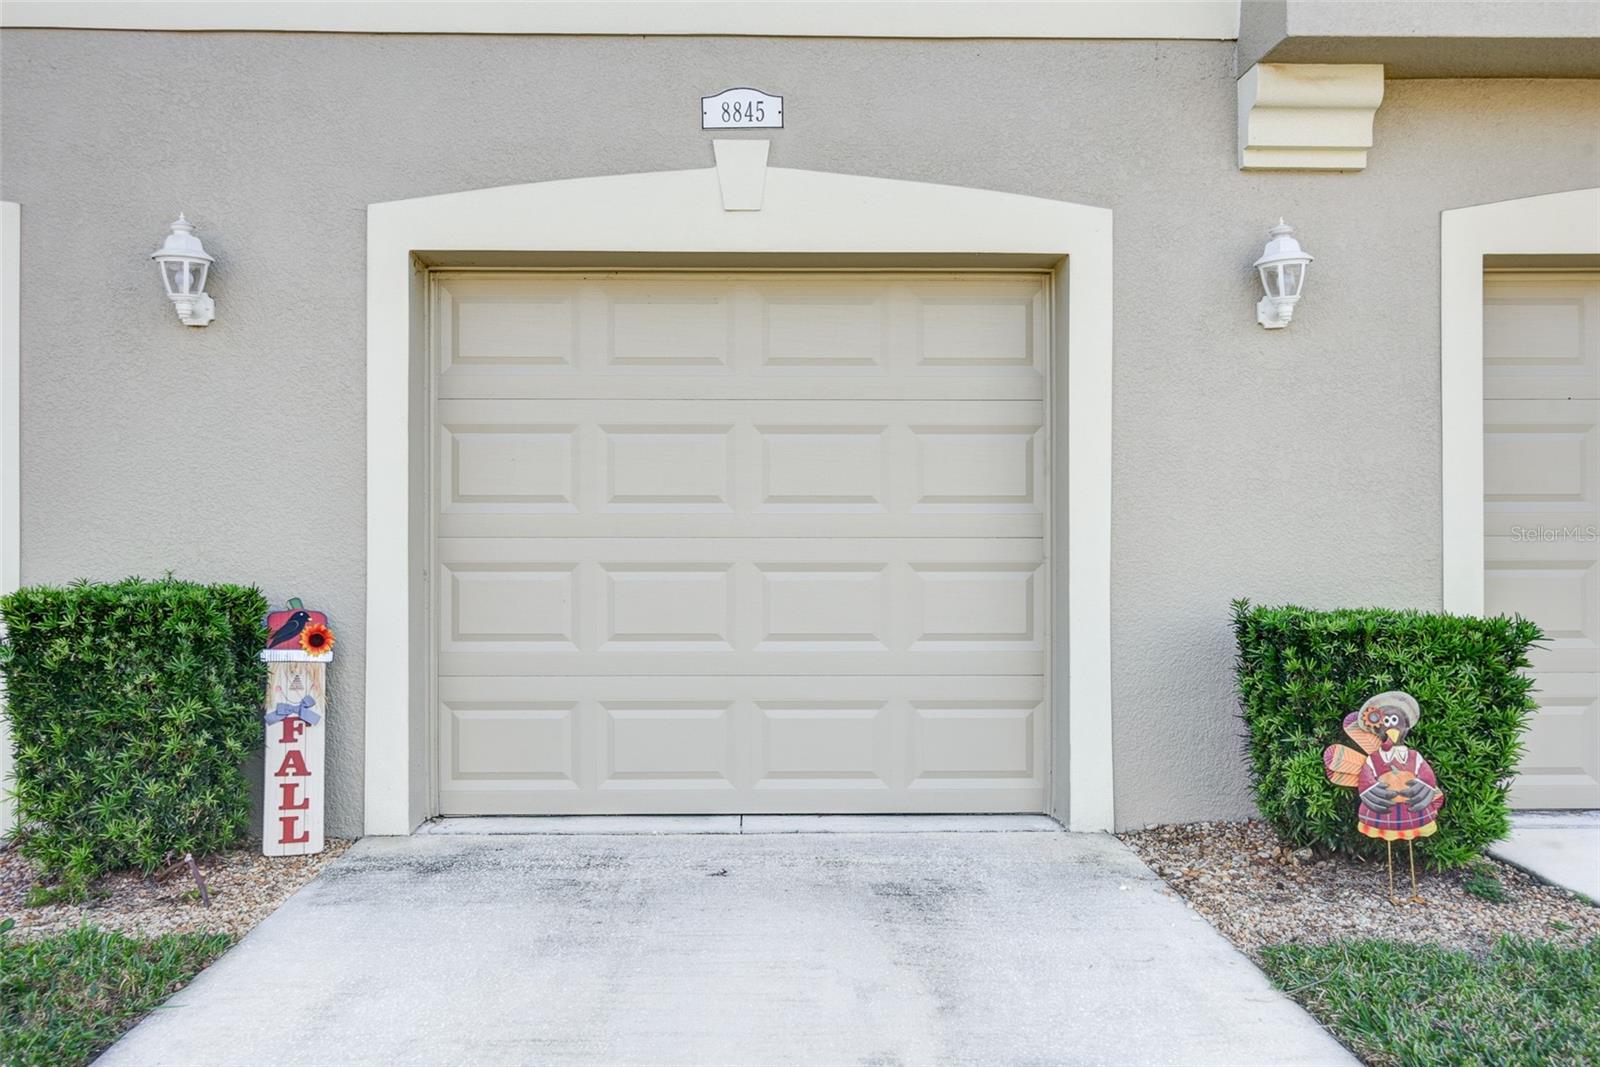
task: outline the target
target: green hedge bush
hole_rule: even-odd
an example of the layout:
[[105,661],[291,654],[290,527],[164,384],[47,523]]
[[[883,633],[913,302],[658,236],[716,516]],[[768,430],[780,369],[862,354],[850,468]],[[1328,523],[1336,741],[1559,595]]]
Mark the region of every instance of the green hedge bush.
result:
[[258,589],[229,585],[204,585],[167,578],[162,580],[24,588],[0,599],[6,633],[0,652],[13,735],[19,848],[69,895],[80,896],[92,879],[106,870],[133,867],[151,873],[169,853],[214,851],[238,842],[248,826],[249,795],[241,764],[261,742],[260,710],[266,674],[258,655],[265,643],[266,600]]
[[1533,709],[1527,652],[1543,636],[1535,624],[1519,617],[1478,618],[1380,609],[1318,611],[1295,607],[1261,607],[1240,599],[1232,605],[1238,655],[1236,666],[1256,803],[1263,816],[1292,844],[1383,856],[1384,845],[1358,833],[1355,790],[1332,785],[1325,776],[1321,753],[1329,743],[1348,742],[1341,721],[1369,697],[1385,690],[1402,689],[1417,698],[1423,714],[1406,740],[1428,759],[1446,796],[1435,835],[1417,841],[1418,859],[1436,868],[1463,866],[1509,832],[1508,785],[1522,752],[1521,737]]

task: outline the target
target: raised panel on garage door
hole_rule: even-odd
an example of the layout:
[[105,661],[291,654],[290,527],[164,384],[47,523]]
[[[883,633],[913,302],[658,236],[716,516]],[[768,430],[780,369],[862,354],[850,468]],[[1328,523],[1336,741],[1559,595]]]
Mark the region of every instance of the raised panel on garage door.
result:
[[571,273],[460,272],[435,275],[434,559],[440,809],[448,813],[978,811],[1043,810],[1048,727],[1045,691],[1048,280],[1038,273]]
[[1490,273],[1485,280],[1484,354],[1485,360],[1485,608],[1491,614],[1518,612],[1539,624],[1547,636],[1543,647],[1531,653],[1538,709],[1525,740],[1526,752],[1512,789],[1512,801],[1520,808],[1600,807],[1600,505],[1600,275],[1568,273]]

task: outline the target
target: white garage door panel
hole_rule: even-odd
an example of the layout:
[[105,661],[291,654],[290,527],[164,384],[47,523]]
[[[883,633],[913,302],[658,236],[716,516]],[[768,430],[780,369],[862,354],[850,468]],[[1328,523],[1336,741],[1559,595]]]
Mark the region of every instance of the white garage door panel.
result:
[[1042,678],[940,678],[879,676],[854,678],[701,676],[664,678],[443,678],[440,682],[441,805],[446,809],[498,814],[526,812],[777,811],[940,811],[958,808],[982,810],[1037,811],[1043,783],[1044,724]]
[[818,673],[1028,674],[1038,672],[1044,644],[1043,560],[1038,539],[527,539],[456,539],[440,542],[440,672],[444,675],[519,674],[686,674],[716,672],[793,674],[797,657]]
[[928,399],[1043,398],[1048,312],[1042,281],[1036,276],[869,273],[844,275],[815,273],[599,275],[546,275],[533,293],[525,277],[495,273],[440,275],[434,308],[440,398],[567,398]]
[[1042,536],[1043,514],[1039,498],[1044,457],[1043,404],[1036,401],[694,401],[605,400],[448,400],[440,402],[439,537],[574,536],[815,536],[838,532],[861,536]]
[[1491,614],[1518,613],[1540,624],[1547,638],[1531,655],[1539,707],[1525,740],[1526,751],[1511,796],[1519,807],[1600,807],[1600,542],[1600,389],[1600,276],[1568,274],[1489,274],[1485,280],[1485,608]]
[[1600,285],[1593,275],[1492,273],[1486,276],[1484,296],[1484,352],[1487,395],[1500,398],[1595,398],[1596,381],[1600,378],[1600,346],[1594,333],[1600,308]]
[[1485,405],[1485,534],[1491,537],[1516,537],[1537,526],[1554,532],[1569,525],[1582,526],[1600,510],[1600,488],[1592,474],[1600,465],[1600,407],[1594,398],[1568,399],[1507,399],[1490,397]]
[[1538,675],[1542,692],[1560,676],[1593,671],[1600,662],[1600,576],[1600,560],[1577,539],[1544,541],[1533,537],[1496,539],[1494,559],[1486,565],[1485,586],[1486,613],[1491,614],[1519,613],[1537,622],[1546,634],[1541,647],[1533,652],[1544,672]]
[[1041,274],[447,274],[436,281],[435,577],[441,810],[446,813],[973,811],[1039,811],[1045,799],[1046,450],[1044,391],[1048,299]]

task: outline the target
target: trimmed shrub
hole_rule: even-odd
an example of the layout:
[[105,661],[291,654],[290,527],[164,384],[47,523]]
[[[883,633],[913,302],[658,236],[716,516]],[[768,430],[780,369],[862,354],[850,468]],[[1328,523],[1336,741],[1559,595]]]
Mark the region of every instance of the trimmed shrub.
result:
[[1292,606],[1263,608],[1238,599],[1232,606],[1238,653],[1236,666],[1256,805],[1282,837],[1293,844],[1382,856],[1386,847],[1357,831],[1355,790],[1332,785],[1325,776],[1321,752],[1332,742],[1355,744],[1343,733],[1342,720],[1366,699],[1384,690],[1401,689],[1416,697],[1423,713],[1406,740],[1430,761],[1446,798],[1434,836],[1417,840],[1418,859],[1437,869],[1465,865],[1509,831],[1508,786],[1522,752],[1521,737],[1534,708],[1526,652],[1543,637],[1536,624],[1519,617],[1478,618],[1382,609],[1318,611]]
[[13,735],[19,848],[69,895],[81,895],[91,879],[108,870],[133,867],[150,874],[171,853],[209,853],[238,842],[248,826],[249,794],[241,763],[261,742],[260,710],[267,668],[257,657],[265,642],[266,601],[257,588],[189,583],[169,577],[162,580],[25,588],[0,599],[6,633],[0,652]]

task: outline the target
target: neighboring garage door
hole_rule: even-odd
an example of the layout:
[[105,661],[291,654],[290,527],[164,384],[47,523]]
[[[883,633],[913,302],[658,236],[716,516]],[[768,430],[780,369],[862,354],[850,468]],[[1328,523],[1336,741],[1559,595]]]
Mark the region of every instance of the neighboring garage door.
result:
[[1548,636],[1544,647],[1532,653],[1539,709],[1526,740],[1526,753],[1511,795],[1515,805],[1524,808],[1600,807],[1600,479],[1600,274],[1490,273],[1484,281],[1485,427],[1485,607],[1490,614],[1518,612],[1539,624]]
[[614,273],[451,272],[434,276],[436,602],[439,804],[442,813],[1043,811],[1048,721],[1044,689],[1047,599],[1044,547],[1049,277],[1032,273]]

